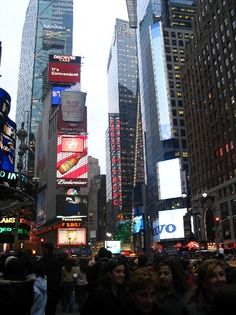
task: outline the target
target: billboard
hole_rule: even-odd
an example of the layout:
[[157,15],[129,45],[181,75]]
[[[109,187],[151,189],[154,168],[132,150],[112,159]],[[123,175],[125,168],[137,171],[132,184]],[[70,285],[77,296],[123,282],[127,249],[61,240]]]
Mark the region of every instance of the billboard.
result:
[[58,135],[57,148],[57,161],[56,168],[57,186],[83,186],[87,185],[88,172],[87,149],[87,135],[80,135]]
[[69,83],[73,84],[76,83],[80,83],[80,74],[81,62],[81,58],[77,56],[57,55],[49,55],[48,76],[48,81],[53,83],[56,82],[65,83]]
[[16,124],[8,117],[6,117],[3,126],[2,132],[0,134],[0,169],[5,171],[12,172],[14,171],[15,154],[16,130]]
[[82,245],[86,245],[86,229],[84,228],[58,228],[57,233],[57,246],[72,246],[77,245],[75,246]]
[[[66,191],[64,195],[56,195],[56,214],[61,216],[65,216],[80,215],[87,216],[88,212],[88,196],[77,193],[77,195],[69,195],[67,194],[70,189]],[[75,188],[70,188],[73,189]]]
[[[64,121],[63,119],[62,110],[62,106],[59,107],[58,120],[58,125],[57,123],[58,132],[68,134],[73,134],[86,133],[87,131],[87,108],[88,107],[84,106],[83,115],[83,120],[81,115],[80,117],[81,121]],[[70,120],[74,120],[73,118]]]
[[174,239],[180,239],[185,237],[184,228],[184,217],[187,212],[187,208],[182,208],[178,209],[170,210],[159,211],[159,219],[154,220],[153,223],[153,240],[156,242],[163,240]]
[[140,231],[144,230],[144,220],[143,215],[141,215],[133,217],[132,222],[132,230],[133,234],[139,233]]
[[111,254],[120,254],[121,250],[121,243],[120,241],[116,241],[108,240],[110,241],[105,241],[105,248],[110,251],[113,253]]
[[116,210],[122,212],[122,186],[121,163],[121,156],[120,133],[120,120],[119,115],[113,115],[109,114],[109,132],[111,164],[111,169],[112,191],[112,200],[113,208],[118,209]]
[[82,122],[84,119],[84,113],[86,98],[86,93],[79,91],[62,91],[61,94],[61,102],[62,120],[68,122]]
[[52,106],[57,106],[61,104],[61,92],[66,90],[70,88],[70,86],[68,85],[62,86],[62,85],[60,86],[53,86],[51,92],[51,102]]
[[[13,243],[14,241],[15,227],[15,217],[1,217],[0,220],[0,243]],[[30,230],[31,226],[31,221],[28,219],[23,217],[19,217],[18,232],[18,239],[21,240],[25,240],[29,239]]]
[[174,198],[182,197],[181,173],[181,165],[180,160],[181,159],[178,158],[174,159],[163,161],[157,163],[157,171],[159,198],[160,200]]

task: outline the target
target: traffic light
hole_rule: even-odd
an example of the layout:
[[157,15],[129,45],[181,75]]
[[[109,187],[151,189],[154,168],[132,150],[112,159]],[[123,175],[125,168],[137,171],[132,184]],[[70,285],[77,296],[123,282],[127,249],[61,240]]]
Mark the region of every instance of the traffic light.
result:
[[218,218],[217,216],[215,219],[216,226],[219,226],[220,220],[219,216]]

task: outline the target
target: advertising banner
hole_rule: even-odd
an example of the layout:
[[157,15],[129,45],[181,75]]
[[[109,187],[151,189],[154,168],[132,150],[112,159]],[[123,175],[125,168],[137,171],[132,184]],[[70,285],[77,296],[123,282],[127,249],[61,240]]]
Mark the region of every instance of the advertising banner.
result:
[[58,231],[57,246],[63,246],[68,245],[66,246],[82,245],[86,245],[86,229],[84,228],[59,228]]
[[62,116],[62,108],[60,105],[59,109],[58,120],[57,129],[58,127],[58,132],[66,134],[73,134],[86,133],[87,131],[87,108],[85,105],[83,115],[83,120],[79,122],[67,121],[63,121]]
[[9,117],[5,117],[5,122],[3,126],[3,129],[0,135],[0,169],[5,171],[12,172],[14,171],[15,154],[16,130],[16,124]]
[[48,74],[48,81],[50,82],[71,83],[71,84],[80,83],[80,74],[81,62],[81,58],[76,56],[56,55],[50,55],[49,57]]
[[62,91],[61,94],[61,104],[62,116],[62,120],[68,122],[82,122],[84,119],[84,113],[86,98],[86,93],[78,91]]
[[[3,243],[13,243],[14,241],[15,227],[15,217],[4,217],[0,218],[0,242]],[[32,222],[28,219],[23,217],[19,217],[18,232],[18,239],[21,240],[25,240],[29,239],[31,223]]]
[[184,217],[187,212],[187,208],[180,208],[182,209],[178,209],[159,211],[159,219],[153,221],[153,240],[156,241],[172,239],[180,239],[185,237],[184,230]]
[[53,86],[51,92],[52,93],[51,96],[51,102],[52,106],[57,106],[61,104],[61,92],[67,90],[65,89],[70,89],[70,86],[68,85],[62,85],[60,86]]
[[117,209],[119,211],[123,210],[122,209],[122,186],[121,163],[121,157],[120,134],[120,120],[118,115],[109,115],[109,132],[110,144],[111,166],[112,189],[112,198],[113,208]]
[[87,149],[87,136],[82,136],[70,135],[72,136],[64,135],[58,135],[57,154],[57,163],[56,167],[57,171],[56,178],[57,176],[57,185],[65,186],[69,185],[74,186],[76,185],[81,186],[87,185],[88,172]]

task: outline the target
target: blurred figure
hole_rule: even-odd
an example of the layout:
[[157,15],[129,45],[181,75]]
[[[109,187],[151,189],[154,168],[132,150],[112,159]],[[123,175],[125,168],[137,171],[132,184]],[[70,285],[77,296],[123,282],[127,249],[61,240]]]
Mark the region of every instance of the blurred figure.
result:
[[102,314],[107,315],[119,315],[123,313],[127,315],[125,305],[126,307],[125,281],[128,275],[126,275],[126,268],[123,262],[116,260],[112,260],[107,263],[105,270],[105,275],[104,279],[100,282],[99,286],[94,290],[89,292],[88,298],[86,300],[83,306],[80,315],[98,315]]
[[34,284],[34,301],[33,305],[31,309],[31,315],[45,315],[45,310],[47,299],[47,279],[45,273],[45,268],[42,260],[36,260],[32,265],[32,269],[34,273],[36,278]]
[[222,286],[226,285],[226,277],[224,269],[221,262],[215,259],[208,259],[201,262],[199,267],[197,276],[196,280],[196,284],[190,291],[187,295],[186,298],[187,309],[190,315],[206,315],[210,314],[210,311],[216,294]]
[[32,277],[27,279],[25,275],[26,274],[25,270],[26,268],[20,259],[14,256],[8,256],[5,261],[3,276],[0,280],[0,296],[1,314],[7,315],[11,315],[15,314],[20,315],[30,315],[30,311],[33,304],[34,298],[34,289],[33,291],[34,279]]
[[60,296],[61,280],[61,265],[59,260],[55,254],[54,253],[54,247],[53,243],[48,242],[50,243],[43,243],[42,246],[42,258],[41,258],[44,264],[45,268],[45,272],[47,279],[47,300],[45,312],[45,315],[55,315]]
[[101,247],[98,252],[95,263],[90,265],[88,269],[87,276],[89,291],[92,291],[98,287],[99,287],[100,284],[104,277],[105,271],[106,266],[109,260],[109,256],[110,256],[106,248],[105,247]]
[[88,295],[88,283],[87,279],[88,265],[88,261],[85,259],[81,259],[79,265],[78,270],[78,274],[75,282],[75,286],[76,296],[78,304],[78,310],[80,311]]
[[161,309],[165,310],[169,315],[181,315],[186,313],[185,305],[183,300],[188,288],[187,278],[182,263],[176,258],[168,257],[163,259],[162,259],[157,267],[158,283],[157,299],[157,303]]
[[73,312],[74,298],[75,282],[74,277],[75,273],[78,276],[77,267],[75,267],[75,260],[71,258],[69,258],[65,261],[65,265],[62,267],[61,274],[62,294],[62,308],[63,312],[68,312],[68,310],[71,314]]
[[132,272],[128,284],[128,291],[129,301],[127,304],[124,314],[135,315],[169,315],[165,311],[160,309],[156,304],[157,292],[157,283],[156,278],[153,272],[146,268],[139,268]]

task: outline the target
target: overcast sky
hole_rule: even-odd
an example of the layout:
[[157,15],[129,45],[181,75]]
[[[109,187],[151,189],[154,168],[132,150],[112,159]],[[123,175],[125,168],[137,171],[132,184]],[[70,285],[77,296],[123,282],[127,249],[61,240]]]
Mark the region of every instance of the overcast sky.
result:
[[[115,22],[115,18],[127,19],[126,0],[74,0],[76,13],[74,21],[74,41],[73,54],[82,56],[82,70],[81,77],[82,91],[87,92],[87,100],[86,104],[88,109],[89,155],[99,159],[99,163],[101,167],[101,172],[105,174],[105,131],[107,127],[107,115],[108,111],[107,96],[107,72],[106,74],[108,56],[112,40]],[[2,58],[0,70],[0,87],[4,88],[12,96],[12,105],[10,113],[10,118],[15,121],[15,112],[17,89],[22,30],[26,12],[29,0],[1,0],[0,21],[0,41],[2,41]]]

